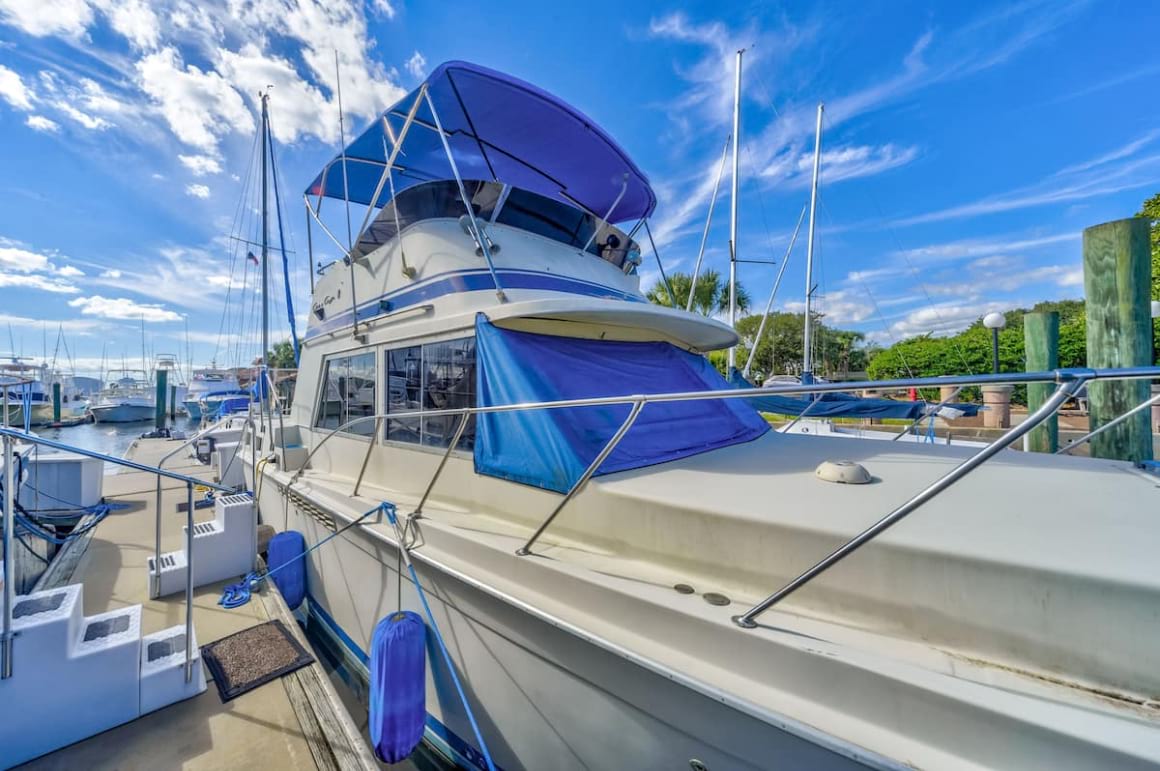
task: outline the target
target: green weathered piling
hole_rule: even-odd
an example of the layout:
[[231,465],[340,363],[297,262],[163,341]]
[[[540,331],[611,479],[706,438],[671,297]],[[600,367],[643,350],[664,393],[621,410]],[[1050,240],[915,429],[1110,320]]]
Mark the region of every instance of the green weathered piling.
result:
[[176,420],[177,385],[171,385],[169,389],[169,403],[168,407],[170,420]]
[[[1083,236],[1084,273],[1087,323],[1087,364],[1093,368],[1148,366],[1151,360],[1150,281],[1151,276],[1149,219],[1131,218],[1106,223],[1085,229]],[[1137,461],[1152,459],[1152,439],[1145,410],[1091,440],[1092,456]],[[1093,382],[1088,386],[1092,429],[1100,427],[1149,398],[1149,384],[1143,380]]]
[[155,379],[156,383],[155,400],[155,428],[160,429],[165,426],[166,414],[166,398],[168,393],[167,382],[167,370],[163,369],[157,369]]
[[[1060,318],[1058,312],[1037,312],[1024,315],[1024,327],[1026,371],[1031,372],[1057,369],[1059,365],[1059,338]],[[1026,447],[1029,451],[1051,453],[1058,449],[1058,415],[1053,415],[1028,434]],[[1032,413],[1044,404],[1055,389],[1055,385],[1050,383],[1032,383],[1027,386],[1028,413]]]
[[62,414],[61,399],[61,383],[53,383],[52,386],[53,412],[53,423],[58,425],[61,421]]

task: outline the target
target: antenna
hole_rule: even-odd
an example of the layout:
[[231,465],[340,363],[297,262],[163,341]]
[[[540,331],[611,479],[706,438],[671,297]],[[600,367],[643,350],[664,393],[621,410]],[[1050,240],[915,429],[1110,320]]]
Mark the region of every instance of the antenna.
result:
[[[729,288],[729,322],[731,329],[736,327],[736,271],[738,227],[739,154],[740,134],[741,86],[742,60],[745,49],[739,49],[736,54],[736,71],[734,89],[733,140],[731,194],[731,210],[729,256],[730,263]],[[728,370],[730,377],[736,366],[736,344],[728,349]]]
[[345,153],[345,139],[344,116],[341,89],[341,76],[338,52],[335,48],[336,94],[338,104],[342,168],[343,186],[348,242],[346,260],[350,273],[350,291],[353,321],[353,334],[357,339],[358,333],[358,318],[355,285],[354,261],[352,256],[353,242],[348,182],[347,161]]

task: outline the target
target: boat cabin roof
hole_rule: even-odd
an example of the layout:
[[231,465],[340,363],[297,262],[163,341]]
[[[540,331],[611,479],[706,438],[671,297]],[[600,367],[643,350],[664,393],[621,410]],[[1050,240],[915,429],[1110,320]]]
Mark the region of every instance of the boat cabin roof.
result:
[[[421,86],[388,109],[323,168],[307,190],[307,195],[343,199],[377,209],[388,195],[381,182],[385,165],[397,142],[402,145],[392,169],[395,193],[421,183],[453,177],[442,142],[446,139],[462,178],[494,180],[575,206],[610,222],[623,222],[649,216],[657,202],[647,178],[616,142],[587,116],[558,98],[520,79],[470,63],[454,60],[438,66]],[[416,114],[408,131],[403,130],[413,106]],[[440,136],[436,125],[442,125],[444,136]]]

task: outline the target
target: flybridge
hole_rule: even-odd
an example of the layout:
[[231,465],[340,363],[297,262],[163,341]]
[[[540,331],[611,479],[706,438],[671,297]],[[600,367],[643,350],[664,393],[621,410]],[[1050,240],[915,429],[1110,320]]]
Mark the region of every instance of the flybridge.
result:
[[343,199],[375,209],[388,200],[383,189],[383,168],[391,161],[394,193],[424,182],[449,178],[446,145],[462,179],[493,180],[578,207],[613,223],[645,218],[655,209],[656,199],[647,178],[618,144],[588,117],[556,97],[522,80],[467,62],[451,61],[438,66],[425,82],[387,111],[325,166],[306,191],[308,196]]

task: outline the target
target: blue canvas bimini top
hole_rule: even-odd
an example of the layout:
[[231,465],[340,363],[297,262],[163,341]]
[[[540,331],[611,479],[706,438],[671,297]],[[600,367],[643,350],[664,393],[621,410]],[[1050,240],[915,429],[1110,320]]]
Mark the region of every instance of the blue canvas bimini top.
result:
[[[612,138],[583,113],[554,96],[517,78],[467,62],[449,61],[436,68],[425,82],[463,179],[498,181],[586,209],[603,219],[615,202],[616,206],[607,220],[614,223],[646,217],[655,208],[656,198],[645,175]],[[417,88],[385,112],[345,148],[350,201],[379,208],[389,192],[380,193],[380,200],[372,200],[389,153],[419,92]],[[422,182],[453,178],[430,108],[423,101],[396,161],[394,179],[396,192]],[[344,199],[342,153],[329,163],[307,189],[307,195]]]
[[[664,342],[627,342],[569,338],[495,328],[481,313],[477,318],[477,399],[482,406],[661,393],[724,390],[731,388],[706,359]],[[620,427],[632,407],[627,404],[479,413],[474,448],[475,471],[559,492],[567,492]],[[771,428],[742,398],[647,403],[619,444],[595,474],[600,475],[662,463],[757,438]]]

